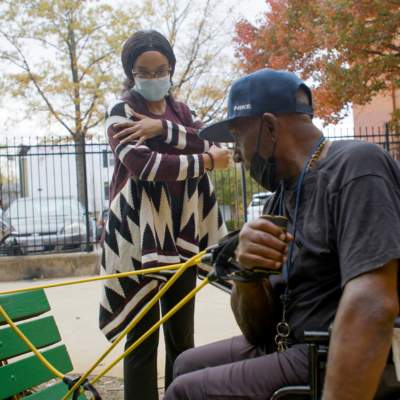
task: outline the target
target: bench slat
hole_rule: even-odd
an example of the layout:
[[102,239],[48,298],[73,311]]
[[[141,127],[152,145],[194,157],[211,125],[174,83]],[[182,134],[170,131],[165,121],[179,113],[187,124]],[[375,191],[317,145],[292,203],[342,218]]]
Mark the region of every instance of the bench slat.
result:
[[[33,394],[23,397],[24,400],[47,400],[51,399],[58,400],[62,398],[67,392],[68,390],[66,385],[62,382],[59,383],[54,385],[46,388],[37,393]],[[82,394],[81,394],[78,399],[81,400],[87,400],[86,396]]]
[[[8,295],[4,295],[0,296],[0,303],[13,321],[18,321],[42,314],[50,310],[50,307],[43,289],[39,290]],[[4,318],[0,315],[0,325],[5,324]]]
[[[59,332],[53,317],[49,316],[20,324],[18,326],[27,337],[38,349],[58,342],[61,340]],[[26,344],[24,343],[10,327],[4,327],[0,329],[0,360],[5,360],[30,351]]]
[[[1,367],[0,368],[0,399],[2,400],[26,389],[36,386],[49,380],[53,377],[50,371],[45,367],[41,363],[35,356],[31,356]],[[61,372],[66,373],[72,370],[72,364],[64,344],[55,348],[42,352],[45,358]]]

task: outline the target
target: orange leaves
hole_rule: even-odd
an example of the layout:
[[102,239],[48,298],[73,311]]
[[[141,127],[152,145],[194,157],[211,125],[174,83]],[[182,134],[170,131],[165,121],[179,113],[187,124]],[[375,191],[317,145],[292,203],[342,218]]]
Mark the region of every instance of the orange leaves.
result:
[[254,26],[243,20],[237,25],[236,33],[237,53],[244,71],[252,71],[266,66],[297,71],[306,79],[311,78],[315,85],[315,95],[318,115],[328,122],[334,121],[340,118],[340,111],[350,103],[365,104],[377,92],[386,88],[391,82],[400,80],[400,8],[397,0],[267,0],[269,11],[259,26]]

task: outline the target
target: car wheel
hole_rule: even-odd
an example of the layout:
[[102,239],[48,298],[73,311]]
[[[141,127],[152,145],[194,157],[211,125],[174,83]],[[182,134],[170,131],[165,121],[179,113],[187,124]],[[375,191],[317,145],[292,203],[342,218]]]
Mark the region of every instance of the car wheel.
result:
[[93,251],[94,247],[93,244],[89,244],[88,246],[85,244],[81,244],[80,249],[81,252],[89,252]]
[[25,254],[22,249],[19,245],[13,245],[7,248],[7,255],[10,256],[16,256],[23,255]]

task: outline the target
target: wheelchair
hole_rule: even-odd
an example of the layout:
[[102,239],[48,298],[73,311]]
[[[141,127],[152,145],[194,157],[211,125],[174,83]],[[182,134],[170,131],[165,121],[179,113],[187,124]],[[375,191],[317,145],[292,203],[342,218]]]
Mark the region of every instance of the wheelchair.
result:
[[[304,385],[296,385],[283,387],[277,390],[269,400],[321,400],[327,360],[330,336],[330,332],[310,331],[304,332],[304,339],[308,346],[309,373],[308,384]],[[391,353],[390,353],[387,364],[381,378],[381,382],[374,400],[400,400],[400,383],[397,379]],[[230,294],[232,289],[231,283],[219,280],[212,282],[212,285],[225,292]],[[394,328],[400,328],[400,316],[394,321]],[[204,271],[198,274],[199,279],[204,279]]]
[[[330,336],[329,332],[306,331],[304,334],[304,341],[308,344],[309,374],[308,384],[283,387],[276,391],[269,400],[321,400],[327,360]],[[230,294],[232,289],[232,284],[230,280],[235,279],[239,280],[246,279],[248,275],[255,275],[254,272],[245,272],[234,263],[231,258],[234,250],[237,244],[237,232],[233,232],[212,249],[210,259],[204,259],[205,263],[213,267],[213,269],[208,267],[198,272],[198,277],[203,280],[207,273],[211,284],[223,291]],[[381,378],[380,384],[376,394],[373,400],[400,400],[400,383],[397,379],[394,365],[392,361],[392,354],[390,353],[387,364]],[[400,328],[400,316],[398,316],[394,323],[394,328]]]
[[[309,381],[307,385],[288,386],[277,390],[269,400],[320,400],[322,396],[322,392],[327,358],[330,335],[329,332],[310,332],[304,332],[305,341],[308,345],[309,369]],[[397,380],[394,365],[391,360],[391,355],[390,355],[381,379],[380,385],[376,394],[373,400],[400,400],[400,384]],[[396,317],[394,328],[400,328],[400,317]]]

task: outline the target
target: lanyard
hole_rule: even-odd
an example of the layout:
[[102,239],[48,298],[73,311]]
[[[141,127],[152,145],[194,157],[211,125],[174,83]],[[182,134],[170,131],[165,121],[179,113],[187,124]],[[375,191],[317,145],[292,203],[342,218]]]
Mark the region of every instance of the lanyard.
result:
[[[296,193],[295,209],[293,221],[292,232],[293,239],[289,246],[287,262],[284,264],[282,272],[286,285],[285,293],[281,296],[282,306],[282,317],[281,322],[278,323],[276,328],[277,334],[275,337],[275,341],[278,351],[284,351],[288,345],[288,338],[290,334],[290,327],[286,320],[286,311],[290,298],[289,281],[290,273],[293,267],[294,249],[297,231],[297,225],[301,199],[301,194],[305,177],[309,169],[311,162],[315,156],[315,155],[325,142],[325,138],[322,134],[318,140],[314,145],[308,157],[307,158],[301,173],[298,178],[295,189]],[[284,190],[284,186],[282,182],[278,199],[279,214],[283,216]]]
[[[325,141],[325,138],[322,134],[319,139],[312,149],[305,163],[301,173],[298,178],[295,189],[296,193],[295,209],[294,214],[292,231],[293,240],[289,246],[288,257],[287,261],[283,267],[283,275],[286,283],[288,283],[290,272],[293,266],[293,258],[297,229],[298,215],[300,207],[302,190],[305,177],[309,169],[309,165],[316,152]],[[283,192],[282,194],[282,209],[283,207]],[[283,212],[283,208],[281,211]]]

